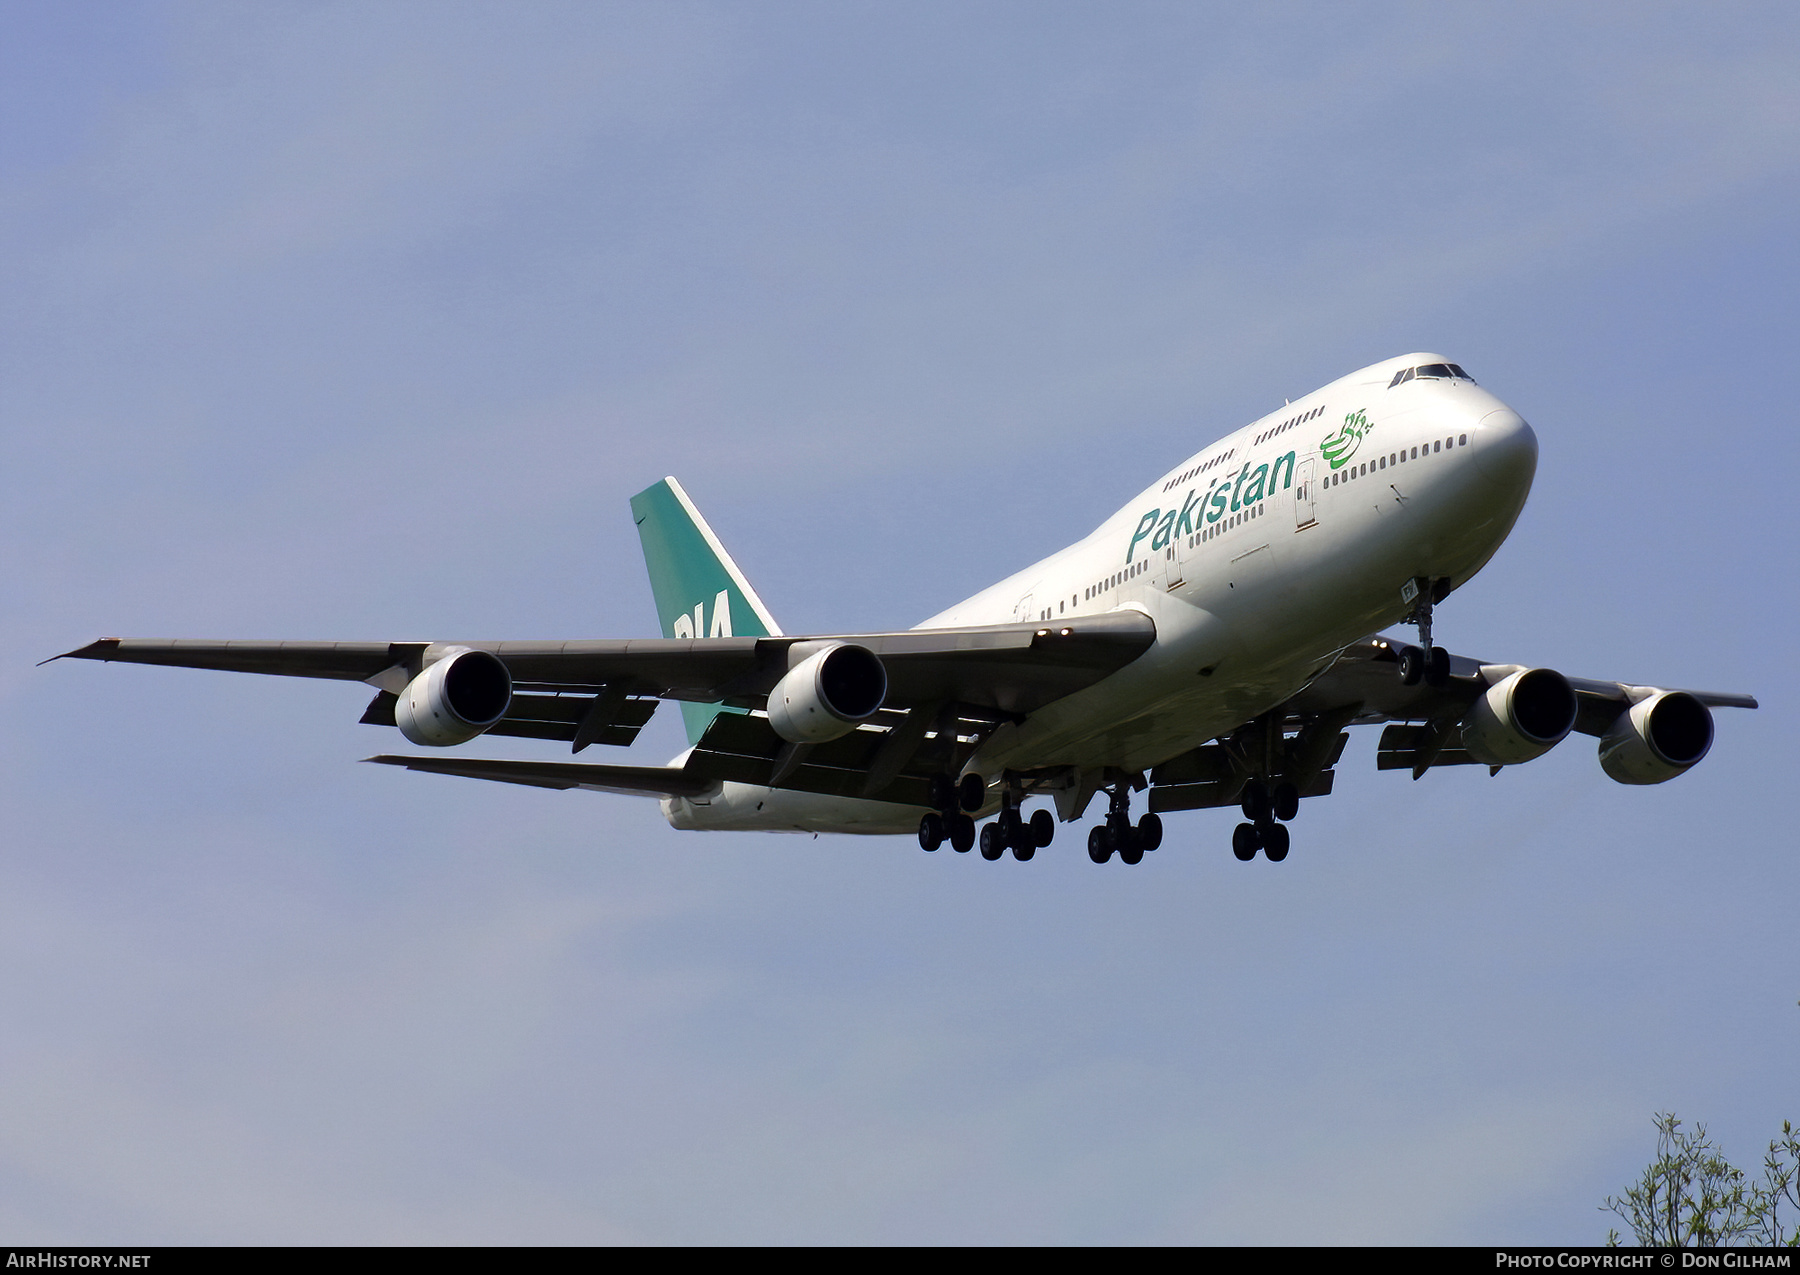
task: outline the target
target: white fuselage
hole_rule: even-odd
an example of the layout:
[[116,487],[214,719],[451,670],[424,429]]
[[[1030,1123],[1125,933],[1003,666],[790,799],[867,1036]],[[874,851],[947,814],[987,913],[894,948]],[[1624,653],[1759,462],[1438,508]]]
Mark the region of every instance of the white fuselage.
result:
[[[1502,544],[1526,501],[1535,471],[1538,445],[1530,427],[1498,398],[1466,378],[1415,379],[1388,387],[1400,369],[1448,362],[1435,354],[1417,354],[1389,360],[1340,379],[1204,448],[1152,484],[1087,537],[925,621],[919,628],[1060,620],[1132,607],[1154,618],[1158,639],[1140,658],[1098,683],[993,732],[966,767],[987,776],[1052,767],[1145,769],[1234,729],[1287,699],[1325,669],[1346,645],[1407,615],[1402,589],[1417,576],[1463,584]],[[918,825],[919,808],[728,783],[710,798],[664,800],[665,816],[678,828],[908,833]]]

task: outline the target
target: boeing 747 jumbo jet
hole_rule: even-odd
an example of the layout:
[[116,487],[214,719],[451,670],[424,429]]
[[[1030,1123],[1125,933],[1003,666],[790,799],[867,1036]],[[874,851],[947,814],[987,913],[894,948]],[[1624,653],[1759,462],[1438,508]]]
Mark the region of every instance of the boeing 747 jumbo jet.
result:
[[[654,795],[674,828],[916,834],[923,849],[970,850],[979,840],[982,857],[1028,859],[1105,794],[1104,814],[1086,836],[1092,861],[1138,863],[1161,843],[1163,813],[1239,805],[1244,816],[1230,840],[1237,859],[1285,860],[1300,800],[1330,794],[1349,726],[1383,724],[1376,765],[1421,777],[1436,766],[1525,764],[1577,732],[1598,738],[1599,765],[1621,784],[1660,784],[1703,760],[1713,741],[1712,707],[1756,708],[1754,697],[1571,678],[1552,670],[1457,656],[1432,643],[1433,607],[1482,569],[1515,525],[1536,474],[1537,436],[1520,416],[1441,355],[1415,353],[1357,371],[1208,446],[1163,475],[1082,540],[903,632],[786,636],[675,479],[667,477],[631,499],[664,636],[650,640],[290,642],[101,639],[67,657],[358,681],[376,690],[361,721],[396,728],[416,746],[452,747],[489,735],[629,746],[661,700],[679,701],[692,746],[666,767],[385,754],[367,760],[418,770],[551,788]],[[1416,645],[1378,635],[1399,623],[1417,627]],[[1037,795],[1054,803],[1026,817],[1022,803]],[[1147,813],[1132,821],[1132,795],[1145,794]]]

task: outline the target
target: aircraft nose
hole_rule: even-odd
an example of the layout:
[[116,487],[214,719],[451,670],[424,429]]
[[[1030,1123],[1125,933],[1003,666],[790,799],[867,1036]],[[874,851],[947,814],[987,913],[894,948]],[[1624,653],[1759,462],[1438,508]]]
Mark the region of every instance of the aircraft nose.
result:
[[1539,447],[1535,433],[1519,415],[1509,409],[1498,409],[1483,415],[1474,429],[1475,462],[1484,475],[1495,482],[1529,488],[1535,473]]

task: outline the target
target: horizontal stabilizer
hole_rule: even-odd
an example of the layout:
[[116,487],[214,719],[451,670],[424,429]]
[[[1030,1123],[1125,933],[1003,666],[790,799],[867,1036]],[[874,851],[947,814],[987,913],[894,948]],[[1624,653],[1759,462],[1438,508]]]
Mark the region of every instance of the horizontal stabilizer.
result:
[[717,781],[689,773],[682,768],[501,760],[473,758],[378,755],[363,760],[419,771],[558,789],[577,788],[634,795],[696,797],[715,789]]

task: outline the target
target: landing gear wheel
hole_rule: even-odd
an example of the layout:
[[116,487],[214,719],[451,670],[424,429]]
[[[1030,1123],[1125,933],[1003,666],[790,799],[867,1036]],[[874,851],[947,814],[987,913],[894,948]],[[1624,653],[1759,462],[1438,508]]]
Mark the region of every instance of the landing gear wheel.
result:
[[1134,832],[1127,829],[1123,837],[1118,839],[1119,843],[1119,855],[1122,861],[1129,865],[1135,865],[1141,862],[1144,856],[1145,848],[1139,841]]
[[980,829],[980,854],[984,860],[995,861],[1002,857],[1006,849],[1006,844],[999,835],[995,824],[989,823]]
[[1031,837],[1029,827],[1027,826],[1022,837],[1013,843],[1011,847],[1014,858],[1019,861],[1028,861],[1034,857],[1037,848],[1035,842]]
[[972,773],[963,776],[958,789],[959,803],[963,811],[972,813],[980,809],[986,800],[986,785],[980,775]]
[[1287,857],[1290,845],[1290,833],[1288,828],[1282,824],[1272,823],[1259,829],[1265,856],[1270,862],[1281,862]]
[[1233,854],[1239,861],[1248,862],[1254,858],[1261,844],[1261,839],[1255,826],[1250,823],[1240,823],[1234,830],[1232,841]]
[[928,804],[936,811],[953,811],[958,804],[955,784],[950,776],[942,774],[931,775],[928,785]]
[[1259,780],[1251,780],[1244,787],[1241,799],[1241,807],[1246,819],[1258,823],[1268,820],[1271,813],[1271,802],[1268,787]]
[[1136,828],[1136,839],[1144,851],[1149,852],[1155,851],[1161,845],[1163,833],[1162,821],[1159,816],[1153,813],[1147,813],[1140,818]]
[[1433,646],[1427,661],[1424,677],[1427,684],[1437,688],[1446,685],[1450,677],[1450,654],[1445,648]]
[[1419,647],[1408,645],[1401,648],[1398,654],[1400,682],[1407,686],[1417,685],[1426,674],[1426,654]]
[[995,835],[1003,847],[1011,847],[1018,843],[1023,823],[1015,809],[1005,809],[994,822]]
[[1051,812],[1047,810],[1038,810],[1031,818],[1028,824],[1034,846],[1040,848],[1049,846],[1053,840],[1056,822]]
[[1112,847],[1106,827],[1102,825],[1096,825],[1090,831],[1088,838],[1088,851],[1091,861],[1097,864],[1106,863],[1111,857]]
[[935,852],[941,845],[945,838],[945,829],[943,817],[935,810],[924,815],[921,819],[918,832],[918,838],[922,849],[928,852]]
[[949,838],[953,849],[959,853],[965,853],[973,847],[976,837],[974,821],[968,815],[959,813],[949,816]]
[[1272,800],[1272,812],[1276,818],[1285,822],[1294,819],[1298,812],[1299,795],[1295,786],[1288,782],[1283,782],[1275,788]]

